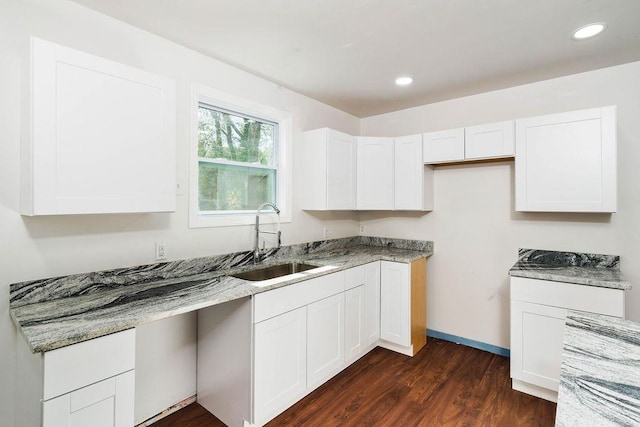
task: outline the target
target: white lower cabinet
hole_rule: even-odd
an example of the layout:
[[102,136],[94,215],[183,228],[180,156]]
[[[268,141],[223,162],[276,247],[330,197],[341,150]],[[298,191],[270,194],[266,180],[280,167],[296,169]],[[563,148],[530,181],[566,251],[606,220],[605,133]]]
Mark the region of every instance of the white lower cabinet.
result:
[[307,339],[307,306],[271,318],[256,324],[254,332],[254,419],[259,422],[263,420],[267,421],[288,407],[300,397],[306,391],[307,361],[306,353]]
[[85,426],[104,427],[129,427],[133,425],[134,415],[134,386],[135,379],[134,370],[127,372],[91,385],[43,402],[43,427],[81,427]]
[[426,343],[426,258],[421,258],[408,264],[381,260],[380,275],[380,346],[411,356],[415,355]]
[[17,417],[23,426],[64,427],[86,426],[111,427],[131,427],[134,423],[135,369],[135,328],[93,339],[42,353],[33,354],[26,346],[19,346],[17,369],[21,381],[16,390],[21,402],[17,407]]
[[[413,282],[410,278],[412,273],[423,276],[422,285],[426,279],[426,271],[418,266],[426,264],[426,258],[410,264],[382,262],[386,267],[381,270],[381,261],[371,263],[256,294],[249,300],[232,302],[200,311],[198,331],[198,402],[229,426],[264,425],[353,362],[378,345],[412,355],[409,350],[417,347],[411,337],[411,301]],[[382,330],[400,331],[410,337],[400,345],[381,341],[381,309],[386,311],[385,318],[392,327]],[[405,301],[404,314],[396,316],[400,300]],[[390,293],[381,294],[381,282],[389,284]],[[418,327],[426,338],[426,324]],[[381,305],[381,298],[389,298],[390,303]],[[399,298],[395,293],[399,288],[404,288]]]
[[409,265],[402,263],[381,261],[381,328],[380,337],[382,339],[401,346],[407,347],[411,344],[410,315],[410,300]]
[[254,317],[253,384],[253,425],[263,425],[285,410],[316,387],[324,382],[344,367],[344,296],[345,270],[276,289],[255,295],[253,302]]
[[584,311],[618,317],[624,317],[624,290],[515,277],[511,277],[511,376],[513,389],[552,401],[557,401],[561,365],[565,318],[569,309]]
[[343,292],[307,306],[307,387],[312,389],[323,383],[344,367],[344,332],[345,326],[344,315],[345,311],[344,306],[345,296]]

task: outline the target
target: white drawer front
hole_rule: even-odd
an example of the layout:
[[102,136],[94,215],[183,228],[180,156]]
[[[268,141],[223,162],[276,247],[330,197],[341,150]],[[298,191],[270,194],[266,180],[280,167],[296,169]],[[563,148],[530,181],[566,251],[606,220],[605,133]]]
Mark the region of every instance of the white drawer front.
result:
[[135,365],[135,328],[125,331],[94,339],[44,353],[44,400],[47,400],[133,369]]
[[309,304],[319,300],[344,291],[344,272],[341,271],[279,288],[255,295],[254,300],[254,324],[275,316]]
[[516,300],[564,308],[589,312],[624,318],[624,290],[548,281],[528,278],[511,277],[511,300]]
[[357,267],[351,268],[344,271],[345,277],[345,290],[348,290],[364,284],[365,282],[365,266],[363,265]]

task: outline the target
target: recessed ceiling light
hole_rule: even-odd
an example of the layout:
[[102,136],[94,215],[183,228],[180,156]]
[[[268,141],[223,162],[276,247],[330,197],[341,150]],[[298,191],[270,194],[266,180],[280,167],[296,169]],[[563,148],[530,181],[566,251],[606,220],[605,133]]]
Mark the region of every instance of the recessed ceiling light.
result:
[[583,26],[575,30],[573,34],[573,39],[580,40],[590,38],[595,36],[603,32],[606,27],[606,23],[592,23]]
[[404,86],[408,85],[412,83],[414,79],[412,77],[408,76],[400,76],[402,77],[398,77],[395,81],[396,85],[403,86]]

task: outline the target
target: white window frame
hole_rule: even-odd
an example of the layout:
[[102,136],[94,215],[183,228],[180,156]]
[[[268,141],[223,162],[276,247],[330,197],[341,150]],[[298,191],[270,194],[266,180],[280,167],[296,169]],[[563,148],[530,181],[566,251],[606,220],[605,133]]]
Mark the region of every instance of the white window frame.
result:
[[[197,228],[244,225],[251,225],[255,223],[255,211],[227,211],[204,214],[200,214],[198,200],[198,173],[199,169],[198,144],[198,108],[201,103],[238,113],[277,123],[278,129],[276,156],[277,173],[276,204],[280,210],[280,222],[291,222],[291,195],[292,189],[291,174],[292,114],[250,100],[199,84],[193,82],[192,86],[191,115],[190,162],[189,171],[190,180],[189,185],[189,228]],[[274,215],[262,215],[261,223],[276,222],[278,218]]]

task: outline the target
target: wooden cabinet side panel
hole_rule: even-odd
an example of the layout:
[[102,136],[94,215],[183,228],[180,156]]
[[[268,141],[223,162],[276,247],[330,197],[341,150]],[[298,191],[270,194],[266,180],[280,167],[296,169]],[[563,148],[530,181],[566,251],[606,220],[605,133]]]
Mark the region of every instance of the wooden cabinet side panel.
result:
[[411,342],[413,346],[414,355],[423,347],[426,345],[427,302],[426,285],[426,276],[427,262],[426,258],[422,258],[411,263]]

